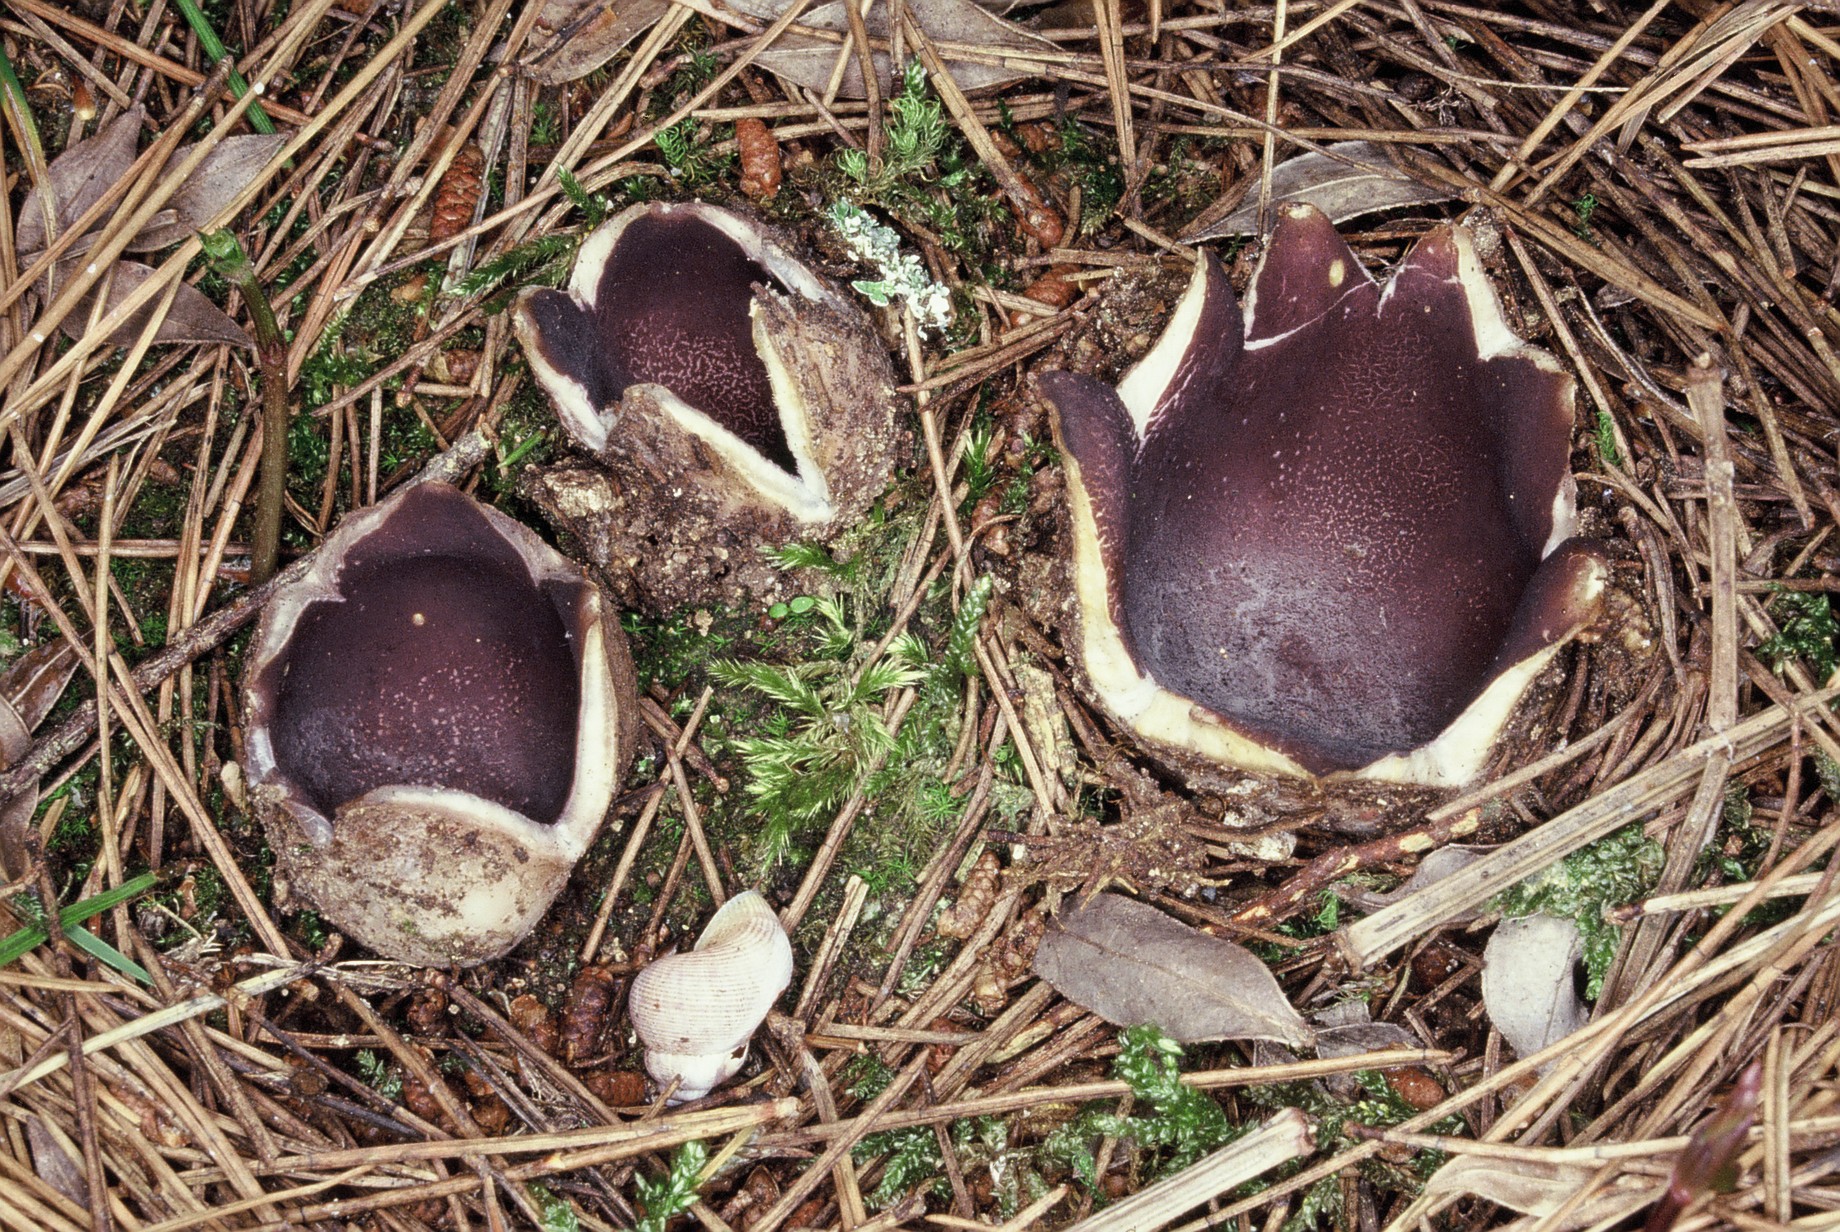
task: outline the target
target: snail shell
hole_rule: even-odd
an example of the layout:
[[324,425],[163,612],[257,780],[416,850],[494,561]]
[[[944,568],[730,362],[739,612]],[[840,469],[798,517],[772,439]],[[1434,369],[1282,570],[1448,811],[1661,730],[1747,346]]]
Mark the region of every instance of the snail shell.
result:
[[671,955],[650,964],[632,982],[629,1013],[646,1051],[646,1070],[663,1088],[678,1079],[675,1103],[698,1098],[736,1074],[745,1062],[748,1041],[791,978],[794,965],[790,942],[773,909],[759,893],[750,890],[735,897],[715,913],[691,951]]

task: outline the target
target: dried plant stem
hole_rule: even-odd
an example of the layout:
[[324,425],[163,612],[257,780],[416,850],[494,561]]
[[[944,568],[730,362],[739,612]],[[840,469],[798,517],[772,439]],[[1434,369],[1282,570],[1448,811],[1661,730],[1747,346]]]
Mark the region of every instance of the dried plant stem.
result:
[[1792,719],[1840,696],[1840,686],[1797,698],[1792,705],[1772,707],[1568,811],[1464,869],[1336,933],[1338,948],[1356,970],[1491,897],[1549,864],[1635,820],[1700,777],[1707,759],[1752,757],[1780,740]]
[[[204,253],[220,274],[238,288],[254,322],[262,386],[262,438],[260,484],[251,543],[251,581],[258,586],[273,577],[279,564],[279,544],[288,476],[288,346],[254,269],[237,238],[226,229],[203,237]],[[335,474],[336,461],[327,470]]]
[[1074,1225],[1070,1232],[1151,1232],[1190,1210],[1286,1162],[1310,1153],[1315,1147],[1314,1128],[1299,1109],[1288,1108],[1264,1122],[1250,1134],[1213,1153],[1182,1172],[1150,1186],[1113,1204],[1101,1213]]

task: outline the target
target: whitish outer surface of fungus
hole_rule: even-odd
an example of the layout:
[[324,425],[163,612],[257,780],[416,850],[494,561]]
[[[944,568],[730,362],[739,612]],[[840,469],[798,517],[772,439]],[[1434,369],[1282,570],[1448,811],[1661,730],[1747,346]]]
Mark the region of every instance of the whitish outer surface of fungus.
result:
[[732,589],[772,590],[776,578],[757,548],[796,539],[821,540],[852,523],[887,485],[895,459],[893,375],[885,352],[864,314],[750,218],[704,204],[638,204],[603,225],[582,245],[567,292],[531,290],[518,302],[513,326],[572,440],[596,457],[604,480],[577,468],[543,472],[531,494],[611,575],[633,577],[640,597],[656,610],[726,595]]
[[251,649],[245,766],[252,799],[267,828],[285,883],[358,940],[389,956],[427,964],[474,963],[498,956],[514,945],[545,911],[604,819],[634,744],[634,673],[617,617],[577,569],[522,525],[441,484],[423,484],[347,517],[328,538],[312,571],[270,601]]
[[1456,786],[1474,777],[1531,680],[1592,617],[1607,574],[1600,553],[1572,535],[1572,380],[1552,357],[1512,334],[1463,229],[1443,226],[1421,240],[1383,289],[1313,206],[1284,209],[1241,311],[1219,266],[1205,255],[1164,336],[1116,387],[1063,371],[1040,374],[1067,467],[1079,631],[1072,640],[1092,694],[1154,750],[1246,770],[1304,775],[1349,773],[1396,782]]

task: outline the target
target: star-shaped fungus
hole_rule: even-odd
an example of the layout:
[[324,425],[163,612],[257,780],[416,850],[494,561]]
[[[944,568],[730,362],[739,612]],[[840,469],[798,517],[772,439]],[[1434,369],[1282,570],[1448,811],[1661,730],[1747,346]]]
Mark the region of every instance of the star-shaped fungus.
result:
[[1608,573],[1601,553],[1573,535],[1574,491],[1568,468],[1573,382],[1554,358],[1511,333],[1464,230],[1447,225],[1425,236],[1382,288],[1317,209],[1299,205],[1283,210],[1241,312],[1216,261],[1205,255],[1163,336],[1116,388],[1066,371],[1040,373],[1037,385],[1052,406],[1068,479],[1077,631],[1069,638],[1092,696],[1151,750],[1175,764],[1449,786],[1475,777],[1532,679],[1594,617]]
[[896,398],[887,354],[864,313],[751,218],[704,204],[635,205],[600,227],[581,246],[567,292],[528,290],[517,304],[514,327],[569,436],[599,465],[559,467],[537,475],[531,495],[631,599],[658,611],[747,591],[773,595],[785,581],[759,549],[798,540],[824,542],[854,524],[886,486],[897,457]]

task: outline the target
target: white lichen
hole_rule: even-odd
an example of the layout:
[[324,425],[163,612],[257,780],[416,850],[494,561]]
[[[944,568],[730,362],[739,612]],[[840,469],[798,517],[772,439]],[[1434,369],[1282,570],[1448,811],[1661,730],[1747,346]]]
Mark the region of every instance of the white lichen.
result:
[[852,281],[851,286],[880,308],[897,299],[905,302],[921,330],[947,328],[953,319],[950,291],[932,279],[916,254],[901,251],[900,238],[894,230],[879,223],[853,202],[839,200],[830,208],[829,219],[853,257],[876,270],[877,278]]

